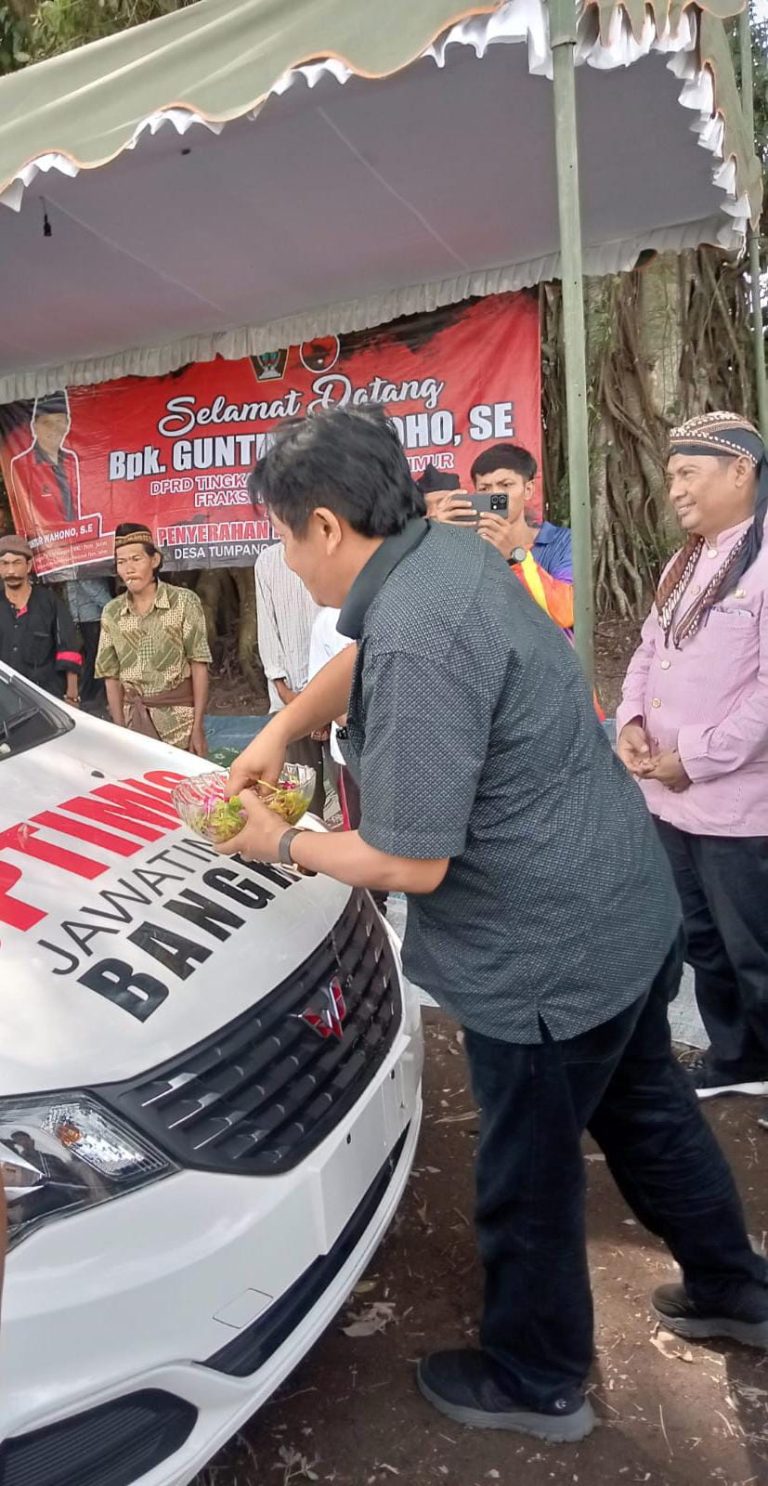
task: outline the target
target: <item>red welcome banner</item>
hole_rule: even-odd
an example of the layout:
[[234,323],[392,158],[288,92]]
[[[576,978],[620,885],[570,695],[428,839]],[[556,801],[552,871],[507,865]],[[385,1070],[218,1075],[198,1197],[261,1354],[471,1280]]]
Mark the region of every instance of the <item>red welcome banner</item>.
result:
[[535,295],[499,295],[412,318],[393,327],[341,337],[323,337],[287,350],[228,362],[220,358],[157,378],[127,378],[93,387],[75,387],[0,408],[0,461],[16,527],[33,545],[38,574],[52,576],[89,564],[91,572],[111,568],[115,525],[127,519],[147,524],[173,569],[251,564],[274,535],[265,510],[251,505],[246,486],[247,476],[282,420],[326,408],[374,403],[383,406],[396,423],[415,478],[431,463],[468,483],[471,464],[481,450],[501,440],[521,443],[541,460],[539,312]]

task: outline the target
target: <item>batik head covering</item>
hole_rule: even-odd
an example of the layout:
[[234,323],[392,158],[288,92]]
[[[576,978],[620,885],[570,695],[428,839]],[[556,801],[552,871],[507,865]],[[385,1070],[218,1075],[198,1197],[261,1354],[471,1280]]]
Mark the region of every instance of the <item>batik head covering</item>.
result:
[[704,545],[704,538],[691,536],[663,576],[656,595],[656,605],[666,644],[671,636],[676,648],[697,631],[711,608],[730,591],[755,560],[761,548],[768,500],[768,460],[764,443],[756,428],[739,414],[715,412],[692,418],[670,433],[670,454],[745,457],[750,460],[757,474],[757,490],[754,516],[751,524],[734,545],[726,560],[691,606],[676,620],[677,611],[690,582]]
[[115,556],[121,547],[138,544],[154,548],[155,544],[153,535],[146,525],[127,522],[118,525],[115,533],[114,548]]

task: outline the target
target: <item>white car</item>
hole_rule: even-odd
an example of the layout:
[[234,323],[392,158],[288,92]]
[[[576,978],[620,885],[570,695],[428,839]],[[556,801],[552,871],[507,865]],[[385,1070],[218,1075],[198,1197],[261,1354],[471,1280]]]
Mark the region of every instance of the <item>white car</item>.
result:
[[420,1127],[422,1047],[418,1001],[401,979],[397,942],[366,895],[323,879],[221,857],[174,816],[169,795],[179,777],[211,767],[189,755],[72,711],[0,666],[0,1161],[8,1204],[9,1244],[0,1336],[0,1481],[11,1486],[183,1486],[289,1374],[345,1301],[387,1230],[407,1182]]

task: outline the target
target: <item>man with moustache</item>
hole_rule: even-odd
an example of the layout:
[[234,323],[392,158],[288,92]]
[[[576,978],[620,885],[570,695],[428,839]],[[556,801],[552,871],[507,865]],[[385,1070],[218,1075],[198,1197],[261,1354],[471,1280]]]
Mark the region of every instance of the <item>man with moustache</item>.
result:
[[626,678],[617,719],[619,755],[641,786],[671,864],[684,910],[688,960],[694,968],[696,997],[710,1041],[709,1051],[689,1071],[700,1099],[725,1094],[768,1095],[768,548],[763,540],[768,494],[768,460],[761,436],[745,418],[729,413],[713,413],[692,419],[671,433],[668,469],[669,499],[687,539],[664,573]]
[[80,648],[73,620],[66,605],[49,586],[37,584],[33,581],[33,554],[29,545],[21,536],[9,535],[0,539],[0,659],[31,681],[58,698],[64,695],[70,704],[79,705],[79,679],[82,667]]

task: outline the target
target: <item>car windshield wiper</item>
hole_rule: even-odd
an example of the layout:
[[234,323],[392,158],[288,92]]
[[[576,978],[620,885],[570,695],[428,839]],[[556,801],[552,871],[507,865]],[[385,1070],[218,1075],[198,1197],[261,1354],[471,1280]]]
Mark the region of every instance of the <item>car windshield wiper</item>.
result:
[[37,719],[40,715],[37,708],[27,708],[13,715],[12,717],[4,719],[0,718],[0,739],[6,742],[10,742],[10,732],[30,721]]

